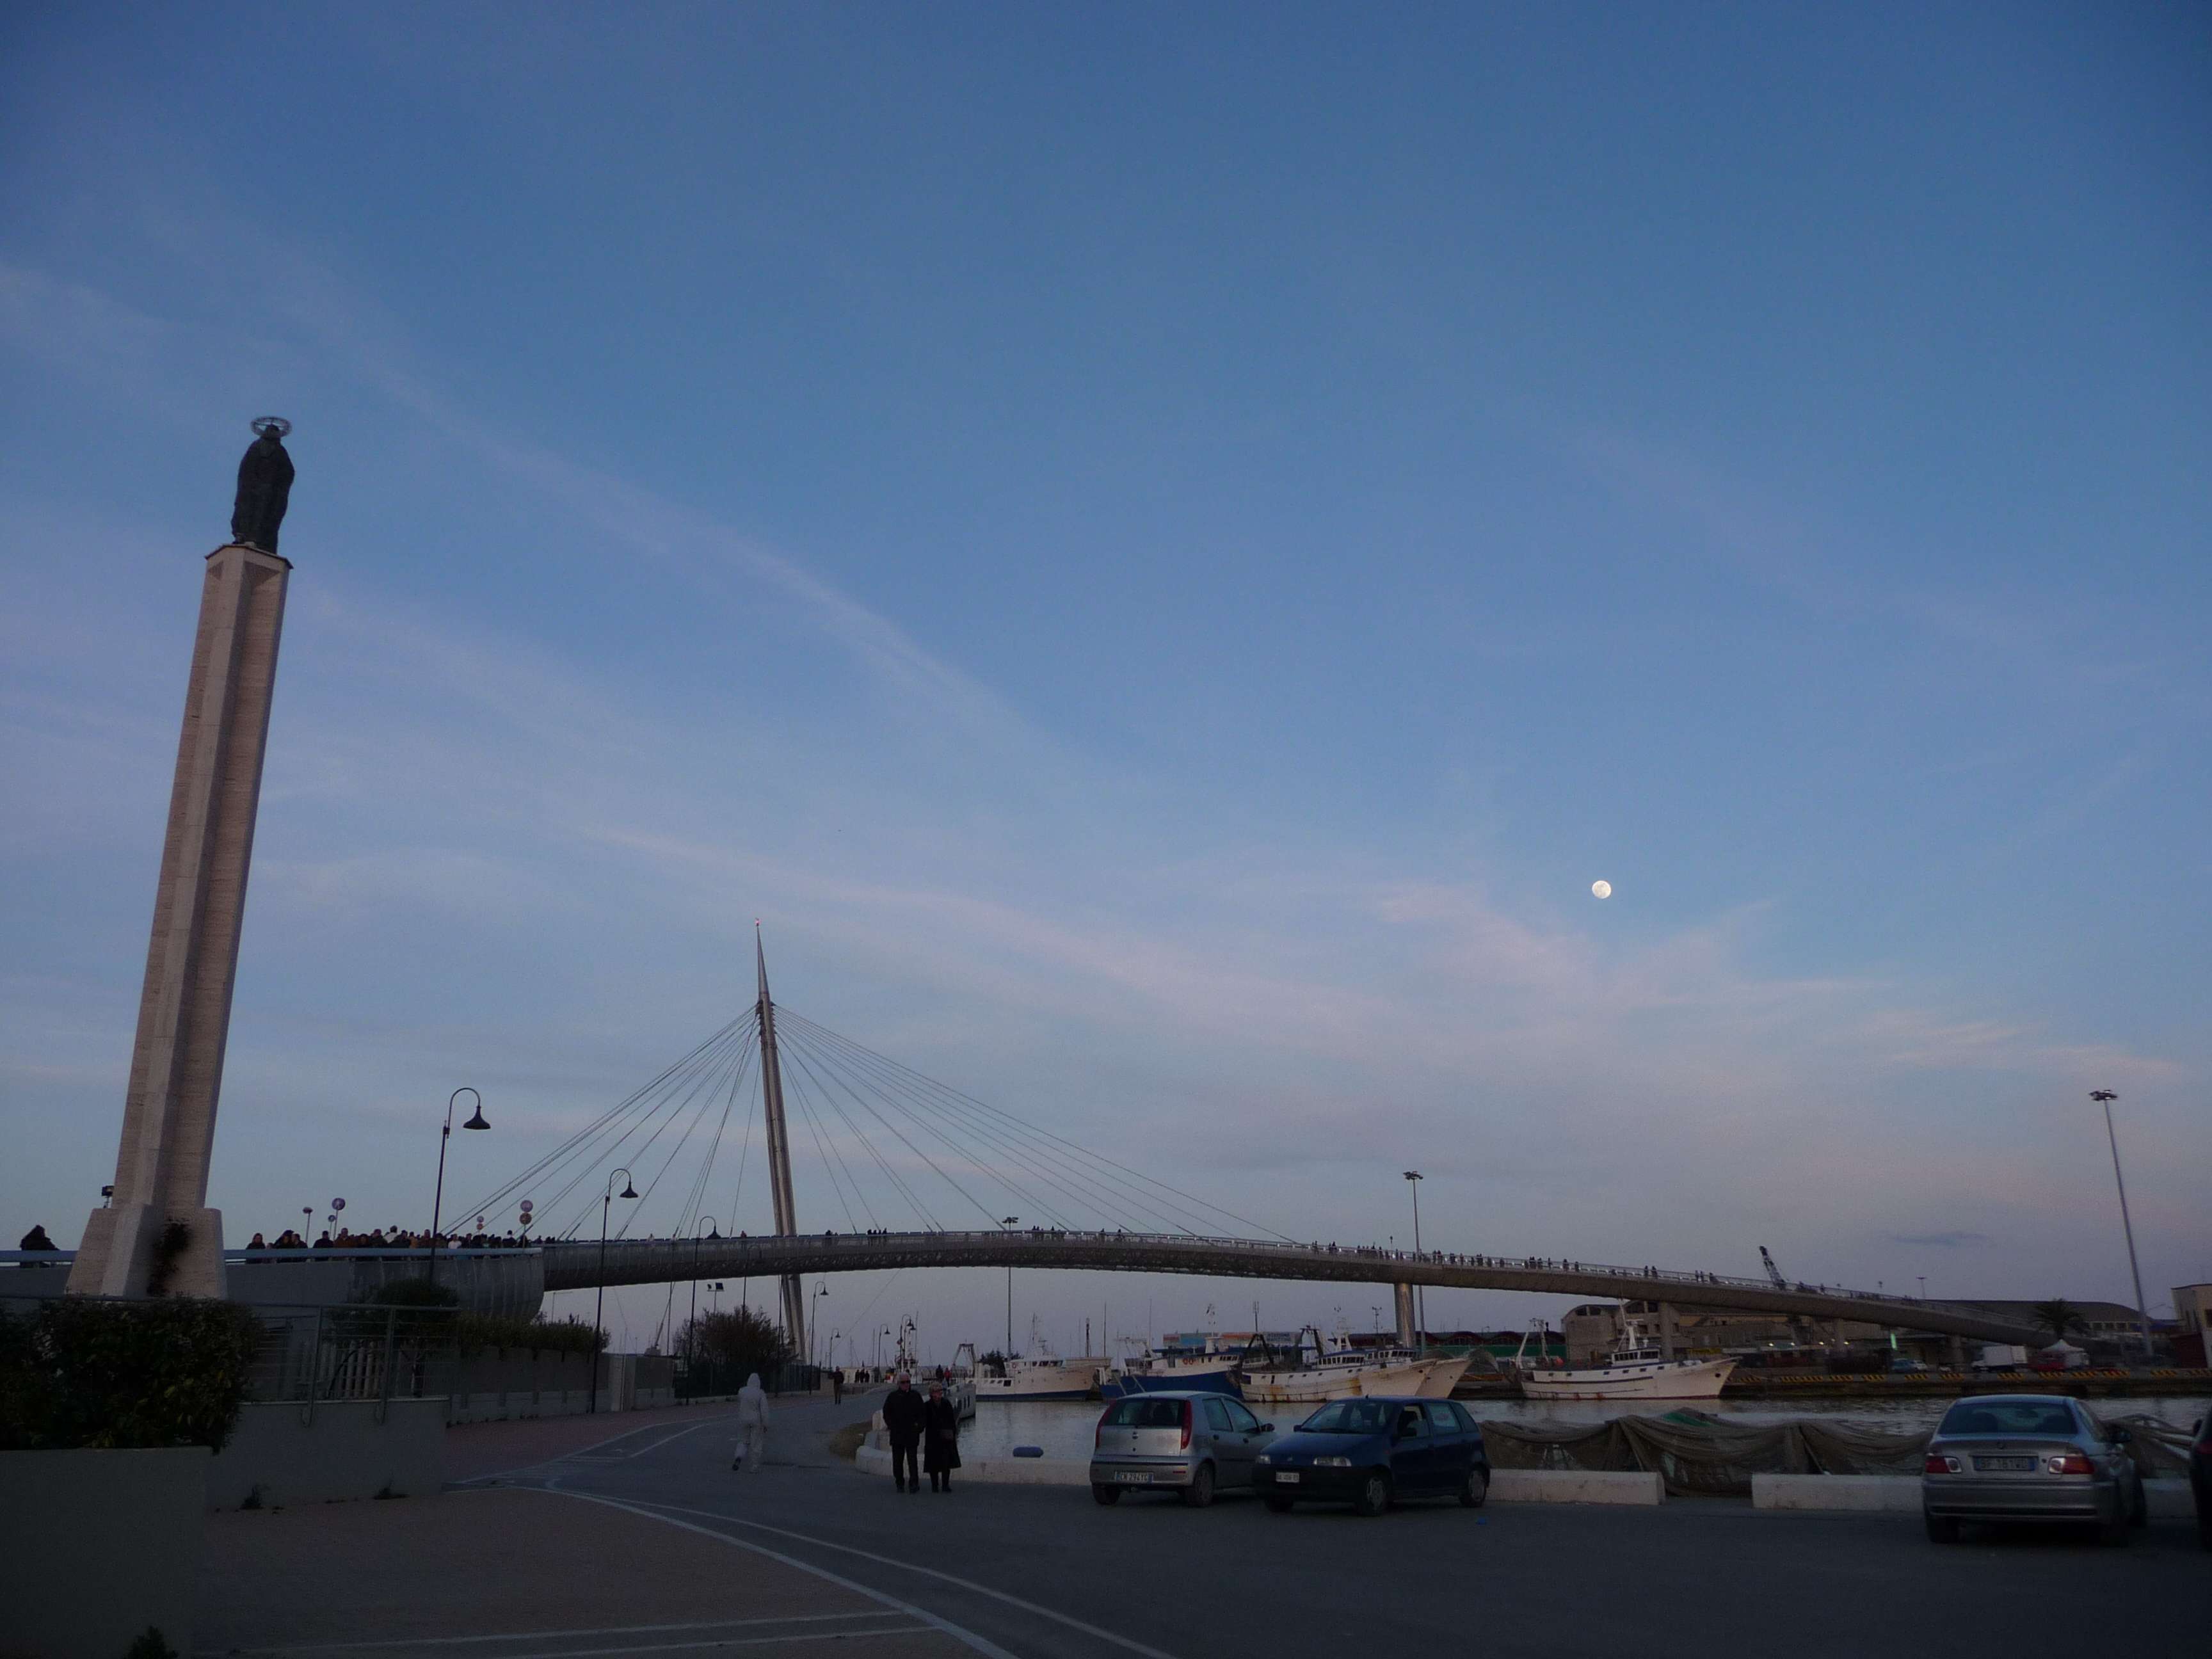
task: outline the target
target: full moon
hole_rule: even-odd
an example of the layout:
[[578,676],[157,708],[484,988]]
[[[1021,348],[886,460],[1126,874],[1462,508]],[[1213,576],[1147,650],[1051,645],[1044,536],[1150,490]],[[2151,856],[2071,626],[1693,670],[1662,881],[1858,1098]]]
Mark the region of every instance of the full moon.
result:
[[1607,880],[1601,879],[1593,883],[1590,890],[1594,896],[1600,899],[1609,897],[1613,890],[1611,884]]

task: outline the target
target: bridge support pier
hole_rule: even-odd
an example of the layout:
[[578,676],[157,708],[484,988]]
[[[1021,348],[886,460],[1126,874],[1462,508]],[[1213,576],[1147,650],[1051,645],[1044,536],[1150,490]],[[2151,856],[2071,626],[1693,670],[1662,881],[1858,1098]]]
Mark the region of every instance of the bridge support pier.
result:
[[1677,1357],[1679,1343],[1675,1307],[1672,1303],[1662,1302],[1658,1304],[1659,1316],[1659,1336],[1662,1359],[1671,1361]]
[[1411,1285],[1401,1282],[1393,1285],[1395,1310],[1398,1341],[1402,1346],[1411,1347],[1417,1342],[1414,1292]]

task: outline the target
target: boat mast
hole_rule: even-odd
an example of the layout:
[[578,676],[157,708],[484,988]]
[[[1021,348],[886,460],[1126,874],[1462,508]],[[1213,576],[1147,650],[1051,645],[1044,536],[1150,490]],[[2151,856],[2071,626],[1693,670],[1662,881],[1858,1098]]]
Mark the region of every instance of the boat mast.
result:
[[[778,1235],[789,1239],[797,1233],[783,1092],[775,1033],[774,1005],[771,1000],[759,927],[757,921],[757,961],[763,1114],[768,1146],[774,1222]],[[799,1275],[785,1273],[779,1279],[784,1332],[795,1358],[804,1359],[808,1350],[805,1322],[805,1304]]]

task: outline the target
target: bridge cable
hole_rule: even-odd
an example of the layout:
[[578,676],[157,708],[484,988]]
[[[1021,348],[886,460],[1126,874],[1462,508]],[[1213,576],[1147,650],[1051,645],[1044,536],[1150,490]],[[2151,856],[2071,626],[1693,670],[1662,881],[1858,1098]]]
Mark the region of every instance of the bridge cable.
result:
[[[984,1172],[990,1175],[1033,1210],[1065,1227],[1068,1220],[1048,1200],[1030,1188],[1007,1180],[1003,1173],[993,1168],[988,1158],[964,1146],[960,1148],[963,1157]],[[983,1136],[986,1144],[1012,1155],[1016,1164],[1079,1203],[1095,1209],[1099,1207],[1097,1199],[1071,1189],[1066,1182],[1055,1178],[1051,1170],[1021,1157],[1020,1149],[989,1136]],[[887,1085],[863,1075],[862,1085],[903,1115],[912,1115],[908,1109],[933,1111],[927,1101],[895,1081]],[[816,1053],[816,1058],[851,1090],[853,1085],[835,1070],[832,1054]],[[906,1098],[908,1107],[903,1107],[890,1095],[893,1089]],[[1109,1207],[1105,1213],[1115,1213]]]
[[794,1062],[806,1068],[828,1103],[850,1129],[855,1140],[869,1153],[891,1184],[905,1200],[914,1214],[933,1230],[939,1229],[935,1218],[909,1185],[875,1145],[873,1139],[866,1134],[836,1101],[830,1083],[851,1091],[842,1078],[829,1073],[829,1081],[814,1074],[812,1066],[799,1048],[790,1049]]
[[[1049,1203],[977,1158],[972,1149],[959,1143],[939,1124],[900,1105],[887,1094],[878,1097],[916,1127],[939,1140],[977,1172],[988,1176],[1024,1201],[1033,1203],[1042,1211],[1050,1212]],[[942,1167],[931,1159],[931,1167],[961,1193],[996,1226],[999,1218],[957,1182]],[[927,1157],[910,1141],[905,1142],[919,1154]],[[901,1133],[885,1119],[885,1124],[896,1134]]]
[[1110,1167],[1147,1188],[1157,1188],[1183,1200],[1202,1211],[1222,1216],[1253,1231],[1295,1245],[1298,1240],[1093,1151],[1066,1137],[1026,1122],[1014,1115],[905,1066],[801,1015],[793,1017],[813,1033],[908,1076],[934,1090],[1031,1135],[1049,1140],[1074,1156]]
[[726,1039],[737,1029],[756,1017],[751,1011],[712,1035],[569,1138],[484,1199],[464,1208],[468,1212],[490,1210],[500,1207],[551,1168],[560,1164],[592,1138],[655,1091],[669,1078]]
[[[583,1161],[573,1176],[556,1194],[547,1208],[556,1208],[604,1165],[611,1165],[617,1156],[638,1160],[684,1113],[704,1085],[718,1078],[728,1059],[728,1044],[724,1044],[715,1053],[668,1082],[659,1100],[647,1111],[601,1148],[594,1157]],[[646,1129],[658,1117],[662,1121],[635,1151],[626,1153],[621,1150],[629,1140]],[[568,1237],[588,1217],[588,1194],[586,1201],[562,1236]],[[635,1211],[624,1219],[625,1229],[635,1217]],[[677,1091],[687,1083],[690,1086],[679,1097]]]
[[[569,1162],[574,1171],[543,1207],[549,1212],[556,1210],[605,1166],[612,1166],[618,1157],[637,1158],[657,1139],[666,1124],[679,1116],[702,1085],[719,1076],[727,1059],[727,1044],[666,1081],[649,1107],[610,1139],[601,1132],[602,1145],[587,1158],[588,1146],[579,1147]],[[669,1115],[635,1152],[623,1153],[623,1146],[665,1113]],[[588,1189],[578,1210],[561,1236],[571,1236],[588,1218]],[[688,1083],[689,1091],[678,1095]]]

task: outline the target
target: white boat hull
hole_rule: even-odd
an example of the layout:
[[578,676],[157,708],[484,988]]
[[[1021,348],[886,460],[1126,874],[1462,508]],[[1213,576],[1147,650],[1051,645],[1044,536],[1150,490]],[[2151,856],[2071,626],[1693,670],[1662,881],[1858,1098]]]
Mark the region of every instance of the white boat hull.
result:
[[1273,1403],[1320,1403],[1340,1399],[1378,1396],[1447,1398],[1469,1364],[1467,1359],[1429,1358],[1358,1367],[1323,1366],[1310,1369],[1249,1372],[1243,1386],[1246,1400]]
[[1739,1361],[1729,1358],[1718,1360],[1684,1360],[1638,1364],[1587,1370],[1522,1373],[1518,1379],[1524,1396],[1534,1400],[1673,1400],[1717,1398]]
[[1087,1358],[1061,1362],[1017,1360],[1011,1365],[1011,1376],[980,1376],[975,1379],[975,1396],[977,1402],[1086,1400],[1097,1389],[1101,1376],[1109,1362],[1103,1358]]

